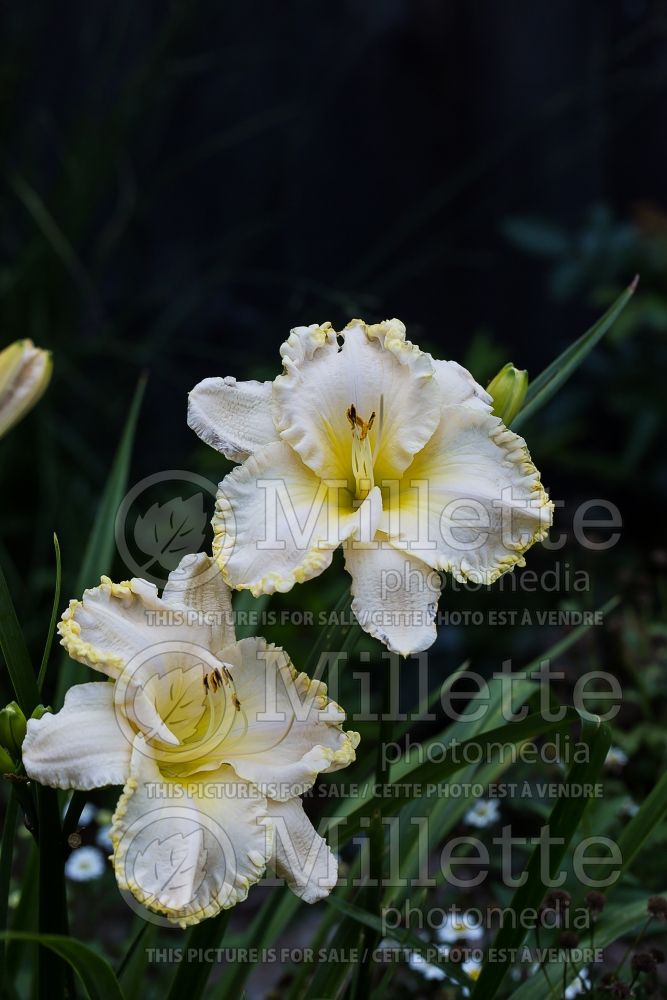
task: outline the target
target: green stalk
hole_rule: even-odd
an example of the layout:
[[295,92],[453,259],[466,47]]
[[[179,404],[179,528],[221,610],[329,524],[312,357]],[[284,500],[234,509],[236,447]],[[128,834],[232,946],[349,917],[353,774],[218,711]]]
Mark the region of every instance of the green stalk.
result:
[[[378,798],[370,818],[369,838],[370,842],[370,877],[371,884],[363,895],[367,897],[367,902],[359,903],[362,907],[376,913],[380,919],[382,908],[386,825],[382,822],[382,798]],[[376,751],[375,782],[378,787],[384,785],[388,779],[388,769],[383,748],[391,733],[390,701],[391,697],[390,675],[386,664],[381,663],[382,674],[381,683],[381,700],[378,719],[378,741]],[[357,963],[356,978],[353,988],[353,997],[357,1000],[368,997],[371,987],[371,972],[373,963],[369,960]],[[380,937],[379,933],[371,927],[364,927],[362,934],[361,950],[371,952],[376,947]]]
[[[68,924],[64,874],[64,853],[57,795],[56,790],[36,785],[39,822],[39,921],[38,926],[40,934],[55,934],[68,936]],[[38,1000],[50,1000],[54,997],[75,997],[72,973],[54,952],[41,946],[38,951],[37,990]]]
[[[8,906],[8,900],[10,885],[13,849],[14,838],[18,809],[17,798],[11,790],[5,817],[5,822],[0,849],[0,928],[7,928]],[[5,944],[3,940],[0,944],[0,996],[4,995],[3,990],[5,966]]]
[[[199,1000],[203,997],[212,967],[212,963],[181,961],[166,1000],[181,1000],[185,997],[189,1000]],[[230,915],[230,910],[222,910],[217,916],[206,920],[190,930],[183,951],[186,956],[191,949],[204,949],[220,947]]]

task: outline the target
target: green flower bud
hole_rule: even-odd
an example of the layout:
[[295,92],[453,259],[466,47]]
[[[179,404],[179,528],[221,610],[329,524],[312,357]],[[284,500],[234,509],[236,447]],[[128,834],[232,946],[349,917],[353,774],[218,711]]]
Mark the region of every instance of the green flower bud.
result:
[[0,774],[10,773],[14,773],[16,769],[15,763],[12,759],[7,751],[2,747],[0,747]]
[[17,758],[20,754],[20,749],[26,734],[26,720],[22,711],[16,702],[11,702],[0,711],[0,745]]
[[528,387],[528,371],[516,369],[512,363],[508,363],[496,374],[487,387],[487,392],[491,395],[493,402],[492,412],[502,420],[505,425],[509,426],[522,407]]
[[41,719],[44,714],[53,712],[51,706],[46,706],[39,704],[34,710],[31,716],[32,719]]

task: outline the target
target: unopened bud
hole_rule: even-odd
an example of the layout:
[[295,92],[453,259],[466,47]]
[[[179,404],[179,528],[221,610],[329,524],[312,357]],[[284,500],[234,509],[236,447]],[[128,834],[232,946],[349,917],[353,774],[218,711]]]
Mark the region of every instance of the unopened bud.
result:
[[519,370],[511,363],[507,363],[496,375],[487,386],[487,391],[492,398],[493,402],[492,412],[502,420],[505,425],[509,426],[522,407],[528,387],[528,372],[524,370]]
[[26,720],[22,711],[16,702],[9,702],[0,712],[0,746],[4,747],[13,756],[17,758],[20,754],[20,749],[26,734]]
[[7,751],[2,747],[0,747],[0,774],[12,774],[16,769],[16,765]]
[[25,339],[13,343],[0,352],[0,438],[35,405],[46,389],[50,381],[52,369],[51,353],[35,346],[31,340]]
[[52,709],[51,706],[45,706],[40,704],[32,711],[31,719],[41,719],[43,715],[48,713],[52,713]]

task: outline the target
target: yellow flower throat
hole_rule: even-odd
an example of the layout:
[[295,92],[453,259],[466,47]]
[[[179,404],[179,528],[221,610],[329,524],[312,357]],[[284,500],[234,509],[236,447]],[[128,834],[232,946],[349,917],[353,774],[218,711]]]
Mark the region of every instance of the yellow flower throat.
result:
[[375,411],[372,412],[367,422],[357,414],[355,405],[351,404],[347,411],[347,418],[351,425],[352,433],[352,469],[355,480],[355,496],[357,500],[363,501],[374,487],[373,468],[373,455],[371,449],[370,440],[368,436],[375,419]]

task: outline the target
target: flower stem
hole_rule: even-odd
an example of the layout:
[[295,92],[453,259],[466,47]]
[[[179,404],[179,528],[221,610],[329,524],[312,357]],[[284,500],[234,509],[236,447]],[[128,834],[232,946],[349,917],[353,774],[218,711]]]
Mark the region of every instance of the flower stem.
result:
[[[39,858],[39,933],[68,935],[67,909],[64,876],[64,854],[58,802],[56,790],[36,785],[39,822],[38,836]],[[40,946],[38,957],[37,982],[39,1000],[48,1000],[54,996],[74,997],[73,973],[65,963],[49,949]]]
[[[10,884],[14,836],[18,810],[17,798],[11,790],[7,807],[0,851],[0,927],[7,928],[8,899]],[[5,955],[5,944],[3,940],[0,944],[0,995],[4,994],[3,990]]]
[[[213,967],[213,963],[199,961],[193,962],[181,961],[166,1000],[181,1000],[185,997],[189,1000],[200,1000],[204,995],[208,979]],[[230,910],[223,910],[216,916],[205,920],[191,929],[183,950],[184,954],[195,954],[201,949],[218,948],[223,938],[230,915]]]
[[[385,826],[382,820],[382,799],[378,797],[371,815],[369,835],[370,845],[370,884],[365,895],[367,908],[381,917],[383,889],[385,842]],[[388,780],[388,766],[383,748],[391,733],[390,699],[391,695],[390,675],[385,663],[381,662],[378,668],[382,670],[381,685],[381,700],[378,718],[378,736],[375,772],[375,786],[381,788]],[[366,1000],[370,993],[370,984],[372,964],[370,954],[376,947],[380,936],[378,932],[366,927],[363,932],[361,949],[362,953],[367,952],[369,957],[357,965],[357,977],[353,993],[355,1000]]]

